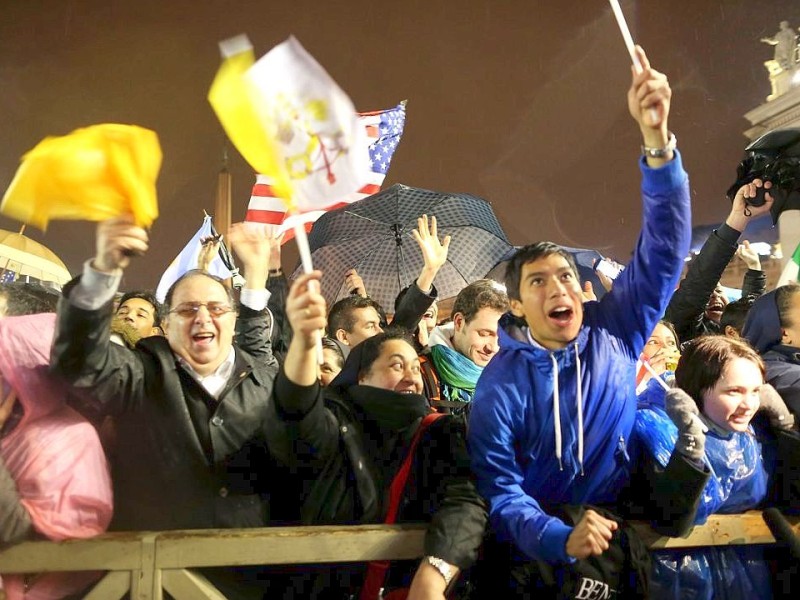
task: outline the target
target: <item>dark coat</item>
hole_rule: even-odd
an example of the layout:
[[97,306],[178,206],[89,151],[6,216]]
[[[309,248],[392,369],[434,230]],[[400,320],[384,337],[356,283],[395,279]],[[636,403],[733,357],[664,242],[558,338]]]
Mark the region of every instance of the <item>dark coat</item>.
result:
[[[301,387],[292,384],[281,371],[276,382],[275,402],[271,405],[276,426],[269,437],[270,448],[275,458],[296,471],[296,481],[302,481],[304,502],[299,517],[302,524],[379,523],[384,521],[388,502],[388,489],[405,456],[409,443],[423,416],[431,411],[426,399],[416,395],[405,395],[367,386],[353,386],[337,391],[323,390],[317,386]],[[475,562],[486,522],[485,506],[475,489],[470,472],[463,419],[443,415],[422,434],[396,522],[420,522],[428,524],[424,554],[436,556],[465,570]],[[391,572],[390,579],[406,586],[417,562]],[[345,579],[337,572],[338,581]]]
[[[690,264],[686,275],[673,295],[665,312],[665,319],[675,326],[681,344],[701,335],[720,333],[720,324],[705,316],[705,308],[725,269],[733,257],[737,249],[740,232],[724,224],[717,230],[712,232],[699,253]],[[742,288],[742,296],[761,296],[766,290],[766,276],[763,272],[748,269],[744,277]]]
[[115,512],[111,530],[148,530],[250,527],[264,526],[269,520],[267,486],[271,462],[265,436],[268,407],[277,366],[269,350],[267,311],[257,312],[242,306],[237,328],[251,346],[260,339],[260,359],[255,359],[237,348],[233,373],[217,401],[178,363],[165,337],[152,337],[141,340],[134,351],[109,342],[109,328],[112,318],[111,303],[97,310],[82,310],[61,299],[50,366],[82,392],[82,398],[72,404],[91,419],[103,414],[114,417],[117,434],[117,449],[112,466]]

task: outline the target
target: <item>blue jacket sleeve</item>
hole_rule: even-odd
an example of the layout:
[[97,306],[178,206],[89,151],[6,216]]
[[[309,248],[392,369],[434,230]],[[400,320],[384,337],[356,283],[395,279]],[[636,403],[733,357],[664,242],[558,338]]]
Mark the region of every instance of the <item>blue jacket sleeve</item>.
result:
[[691,237],[691,216],[688,177],[683,168],[680,154],[676,151],[674,159],[662,167],[654,169],[647,166],[643,158],[640,165],[642,173],[643,220],[642,229],[630,262],[614,283],[612,291],[604,296],[599,304],[600,318],[609,331],[624,342],[633,357],[637,357],[657,322],[662,316],[679,280],[685,258],[689,252]]
[[566,542],[573,528],[557,518],[546,514],[538,502],[523,489],[524,475],[517,459],[515,449],[521,447],[515,431],[515,423],[522,423],[522,404],[519,397],[519,392],[514,382],[498,383],[485,372],[479,380],[469,419],[468,440],[472,466],[477,478],[478,491],[489,503],[491,523],[502,539],[510,540],[530,558],[554,562],[570,562],[574,560],[566,554]]

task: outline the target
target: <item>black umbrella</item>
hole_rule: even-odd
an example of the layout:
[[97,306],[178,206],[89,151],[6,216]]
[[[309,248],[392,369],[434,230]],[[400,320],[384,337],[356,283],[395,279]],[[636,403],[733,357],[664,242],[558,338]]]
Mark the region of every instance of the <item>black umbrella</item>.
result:
[[[741,186],[758,178],[773,183],[769,193],[775,199],[770,211],[775,224],[783,211],[800,209],[800,129],[791,128],[772,131],[760,137],[745,148],[745,156],[737,168],[737,181],[728,189],[727,196],[732,201]],[[756,197],[748,200],[748,205],[759,206],[765,203],[763,187]]]
[[398,184],[361,200],[325,214],[316,221],[308,237],[314,268],[323,270],[322,291],[329,305],[351,293],[344,285],[344,274],[354,267],[364,281],[368,294],[391,312],[398,292],[416,280],[423,266],[422,254],[411,233],[417,226],[417,218],[423,215],[436,216],[440,238],[451,235],[447,262],[439,272],[434,282],[441,298],[452,297],[471,282],[481,278],[512,248],[487,201],[472,195],[431,191]]

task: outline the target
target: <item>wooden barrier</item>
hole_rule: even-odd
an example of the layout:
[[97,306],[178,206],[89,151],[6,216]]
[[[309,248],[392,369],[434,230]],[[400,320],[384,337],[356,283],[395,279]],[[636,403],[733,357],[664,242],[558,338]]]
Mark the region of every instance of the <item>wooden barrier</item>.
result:
[[[73,540],[61,542],[37,541],[19,543],[0,552],[0,573],[35,573],[57,571],[101,570],[108,572],[85,598],[92,600],[117,600],[129,591],[133,600],[161,600],[165,590],[177,600],[224,600],[223,596],[201,575],[190,570],[201,567],[343,562],[357,562],[386,559],[395,560],[423,557],[424,526],[418,525],[365,525],[359,526],[285,527],[251,529],[113,533],[86,540]],[[636,528],[652,549],[770,543],[775,541],[758,511],[739,515],[713,515],[705,525],[696,527],[686,539],[661,537],[644,524],[636,524]],[[800,519],[792,518],[790,522],[796,534],[800,534]]]

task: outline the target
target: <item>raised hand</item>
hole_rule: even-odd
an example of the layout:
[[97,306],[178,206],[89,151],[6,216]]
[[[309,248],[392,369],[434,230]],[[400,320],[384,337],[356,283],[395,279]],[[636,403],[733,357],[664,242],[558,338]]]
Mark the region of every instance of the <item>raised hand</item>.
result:
[[759,391],[759,395],[760,405],[758,411],[766,414],[771,426],[777,429],[789,431],[794,427],[795,422],[795,418],[778,392],[769,384],[763,384]]
[[679,453],[697,462],[702,462],[704,454],[705,433],[699,417],[699,411],[696,403],[687,393],[680,389],[675,388],[666,393],[665,404],[666,412],[678,429],[678,438],[675,448]]
[[345,273],[345,288],[352,294],[356,294],[362,297],[367,297],[366,289],[363,280],[355,269],[351,269]]
[[760,216],[768,213],[773,205],[774,199],[768,191],[764,195],[765,201],[761,206],[754,206],[748,203],[748,200],[756,197],[759,189],[769,190],[773,185],[770,181],[765,182],[760,179],[756,179],[749,183],[741,186],[733,200],[730,213],[725,223],[739,232],[743,232],[749,221]]
[[221,236],[209,236],[200,239],[201,247],[197,262],[197,268],[204,271],[208,272],[211,264],[217,254],[218,254],[221,242]]
[[318,382],[318,359],[316,351],[320,334],[326,324],[327,305],[324,298],[319,292],[322,273],[318,270],[298,276],[291,284],[286,302],[285,313],[294,333],[283,365],[285,376],[296,385],[308,386]]
[[588,280],[584,282],[582,292],[583,302],[597,301],[597,297],[594,291],[592,282]]
[[412,231],[412,235],[419,246],[424,260],[424,265],[417,282],[418,287],[425,293],[429,292],[437,273],[446,262],[451,238],[448,234],[443,240],[439,240],[436,216],[431,217],[430,223],[426,214],[418,218],[418,228]]
[[760,271],[761,269],[760,257],[756,251],[752,249],[748,240],[744,240],[741,245],[738,246],[736,253],[737,257],[744,262],[748,269]]
[[272,237],[264,227],[254,227],[244,223],[236,223],[231,226],[228,237],[232,249],[245,267],[249,265],[267,268],[269,261]]
[[129,214],[109,219],[98,224],[96,232],[96,253],[91,266],[101,272],[111,272],[117,269],[123,269],[127,267],[132,256],[143,255],[148,249],[148,234],[144,229],[135,225],[133,216]]

